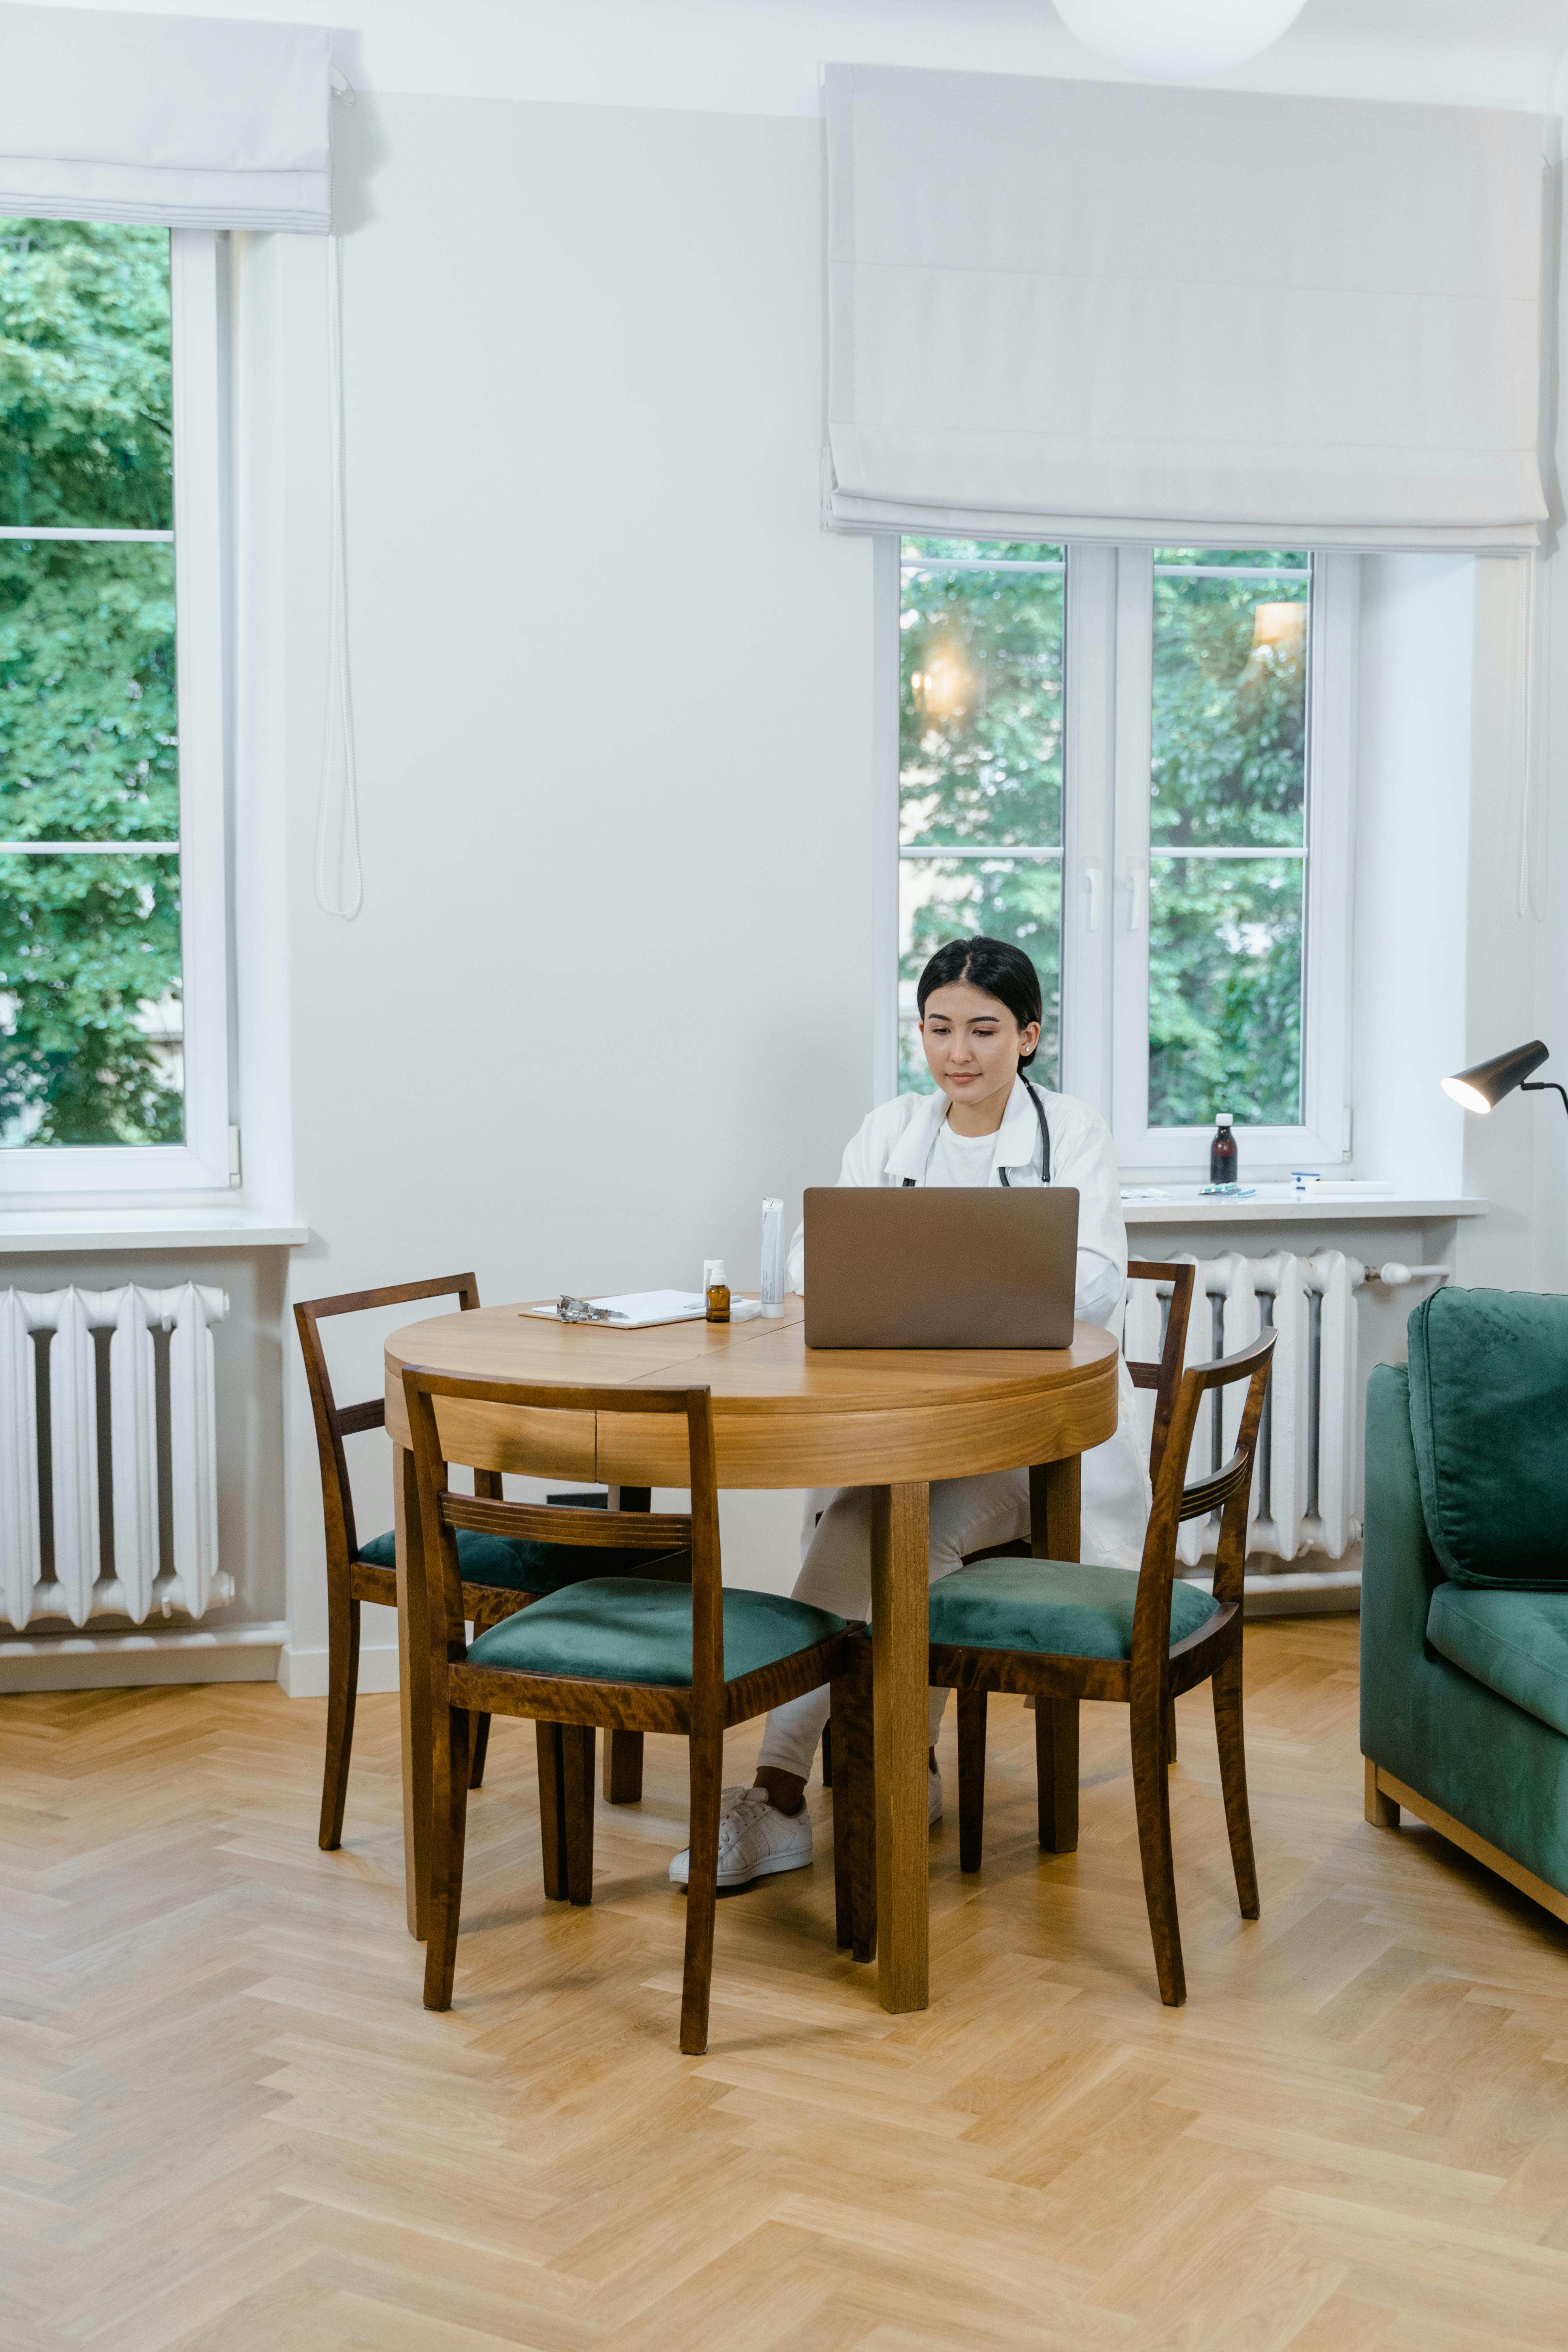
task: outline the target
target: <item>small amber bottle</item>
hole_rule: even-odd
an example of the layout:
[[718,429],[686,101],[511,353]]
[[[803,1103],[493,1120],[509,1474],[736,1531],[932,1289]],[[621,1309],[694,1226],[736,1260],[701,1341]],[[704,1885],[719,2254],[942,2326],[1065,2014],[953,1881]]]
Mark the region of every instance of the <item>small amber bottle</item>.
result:
[[731,1319],[731,1297],[723,1260],[712,1262],[706,1297],[706,1321],[710,1324],[728,1324]]
[[1219,1111],[1216,1115],[1216,1130],[1210,1146],[1209,1172],[1211,1186],[1236,1187],[1238,1178],[1238,1150],[1234,1130],[1234,1113]]

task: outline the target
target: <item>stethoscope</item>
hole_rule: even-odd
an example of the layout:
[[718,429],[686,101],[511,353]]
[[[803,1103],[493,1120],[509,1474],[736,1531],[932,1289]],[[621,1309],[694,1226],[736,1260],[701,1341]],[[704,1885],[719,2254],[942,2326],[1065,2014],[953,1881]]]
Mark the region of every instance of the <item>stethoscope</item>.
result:
[[[1020,1072],[1020,1076],[1034,1108],[1040,1133],[1042,1155],[1041,1184],[1047,1187],[1051,1181],[1051,1160],[1049,1131],[1039,1094],[1032,1083]],[[1012,1190],[1009,1175],[1005,1166],[998,1170],[1001,1185]],[[913,1176],[902,1179],[904,1188],[913,1188],[918,1181]],[[933,1132],[931,1149],[934,1152],[936,1136]]]

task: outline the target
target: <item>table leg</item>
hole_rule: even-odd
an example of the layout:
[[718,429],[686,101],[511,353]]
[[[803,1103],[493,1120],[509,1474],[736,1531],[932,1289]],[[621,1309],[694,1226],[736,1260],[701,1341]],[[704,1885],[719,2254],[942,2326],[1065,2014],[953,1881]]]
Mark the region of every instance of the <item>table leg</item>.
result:
[[874,1494],[871,1553],[874,1747],[876,1799],[879,2002],[893,2014],[928,2007],[928,1832],[927,1806],[929,1588],[929,1490],[925,1484],[907,1483],[879,1488]]
[[414,1458],[410,1449],[395,1445],[394,1454],[398,1625],[400,1722],[405,1846],[406,1917],[409,1934],[422,1942],[427,1935],[432,1810],[432,1774],[428,1636],[422,1575],[411,1576],[411,1567],[422,1564],[422,1535]]
[[1075,1456],[1034,1466],[1030,1470],[1032,1549],[1033,1557],[1076,1562],[1080,1559],[1081,1456]]
[[[1042,1697],[1037,1701],[1036,1733],[1039,1844],[1043,1850],[1062,1853],[1076,1852],[1079,1841],[1079,1708],[1077,1700]],[[1030,1468],[1032,1549],[1034,1557],[1076,1562],[1080,1557],[1081,1457],[1075,1456]]]

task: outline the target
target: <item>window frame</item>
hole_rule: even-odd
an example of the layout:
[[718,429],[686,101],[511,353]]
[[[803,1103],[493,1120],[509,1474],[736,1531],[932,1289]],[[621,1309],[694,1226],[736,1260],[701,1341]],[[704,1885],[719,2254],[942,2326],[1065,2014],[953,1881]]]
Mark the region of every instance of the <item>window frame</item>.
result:
[[[1067,548],[1061,965],[1061,1089],[1100,1107],[1110,1122],[1123,1174],[1131,1180],[1205,1169],[1209,1128],[1154,1129],[1148,1124],[1148,978],[1153,551],[1147,547],[1071,541]],[[1342,1167],[1352,1156],[1348,1039],[1352,931],[1352,819],[1359,561],[1352,555],[1314,553],[1307,756],[1307,895],[1303,932],[1302,1119],[1299,1125],[1239,1127],[1244,1175]],[[901,538],[879,534],[873,565],[878,648],[875,924],[879,1010],[873,1044],[878,1099],[898,1090],[899,631]]]
[[[224,492],[226,359],[222,273],[228,240],[221,231],[173,229],[170,257],[176,706],[179,750],[182,1029],[185,1140],[180,1145],[18,1146],[0,1151],[0,1201],[206,1192],[231,1193],[229,1010],[226,803],[226,722]],[[85,530],[53,530],[56,540],[101,537]],[[6,538],[39,537],[20,527],[5,527]],[[115,531],[116,539],[165,536]]]

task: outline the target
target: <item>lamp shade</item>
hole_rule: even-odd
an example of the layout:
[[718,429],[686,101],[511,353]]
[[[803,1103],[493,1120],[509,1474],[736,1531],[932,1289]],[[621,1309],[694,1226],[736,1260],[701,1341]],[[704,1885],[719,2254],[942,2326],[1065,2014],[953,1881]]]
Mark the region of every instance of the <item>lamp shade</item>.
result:
[[1305,0],[1057,0],[1058,12],[1083,46],[1110,61],[1157,78],[1178,79],[1205,76],[1253,58],[1274,43],[1300,14]]
[[1443,1087],[1448,1095],[1468,1111],[1488,1113],[1507,1095],[1523,1083],[1548,1057],[1548,1047],[1539,1040],[1513,1047],[1489,1059],[1443,1079]]

